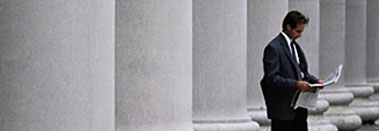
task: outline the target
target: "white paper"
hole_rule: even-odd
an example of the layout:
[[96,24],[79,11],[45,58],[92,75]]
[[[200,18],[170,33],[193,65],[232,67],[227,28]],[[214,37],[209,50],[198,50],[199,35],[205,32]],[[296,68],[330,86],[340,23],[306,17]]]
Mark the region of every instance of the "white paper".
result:
[[[319,90],[321,90],[315,87],[326,86],[328,86],[333,84],[337,82],[341,74],[343,65],[341,64],[335,71],[331,73],[323,80],[325,82],[322,84],[311,84],[312,88],[310,90],[306,91],[301,91],[299,95],[295,104],[294,109],[301,107],[309,109],[314,109],[316,108],[317,100],[319,94]],[[294,99],[296,99],[295,97]],[[295,96],[296,98],[296,95]]]
[[[294,108],[295,109],[299,107],[301,107],[309,109],[314,109],[316,108],[317,100],[319,93],[319,89],[316,89],[316,92],[306,91],[301,91],[300,93],[297,101]],[[313,88],[315,88],[314,86]]]
[[323,80],[325,82],[322,84],[311,84],[312,88],[313,87],[328,86],[337,82],[341,74],[343,65],[341,65],[343,64],[339,65],[337,69],[333,72],[328,75],[328,77]]

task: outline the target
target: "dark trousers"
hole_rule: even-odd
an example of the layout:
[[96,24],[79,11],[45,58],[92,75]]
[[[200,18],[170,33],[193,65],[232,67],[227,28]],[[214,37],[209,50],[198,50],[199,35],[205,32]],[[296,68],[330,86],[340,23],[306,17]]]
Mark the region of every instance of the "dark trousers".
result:
[[308,131],[307,123],[307,119],[308,113],[307,109],[301,108],[297,108],[295,111],[295,119],[293,120],[272,120],[271,123],[271,131]]

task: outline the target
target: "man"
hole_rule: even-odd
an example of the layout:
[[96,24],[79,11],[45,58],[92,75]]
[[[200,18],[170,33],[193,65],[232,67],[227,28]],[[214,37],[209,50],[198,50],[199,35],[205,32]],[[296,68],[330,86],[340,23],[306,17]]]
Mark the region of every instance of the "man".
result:
[[[307,131],[307,120],[308,113],[307,109],[301,108],[294,109],[291,105],[294,102],[292,100],[295,94],[299,93],[299,91],[305,91],[311,88],[311,83],[324,83],[320,80],[308,73],[308,67],[304,53],[295,40],[300,37],[304,30],[305,26],[309,22],[309,18],[306,17],[298,11],[290,11],[284,18],[282,26],[282,32],[277,36],[265,47],[264,52],[263,65],[264,63],[264,76],[260,83],[261,85],[264,96],[267,109],[268,118],[271,119],[271,131]],[[324,87],[318,87],[322,89]]]

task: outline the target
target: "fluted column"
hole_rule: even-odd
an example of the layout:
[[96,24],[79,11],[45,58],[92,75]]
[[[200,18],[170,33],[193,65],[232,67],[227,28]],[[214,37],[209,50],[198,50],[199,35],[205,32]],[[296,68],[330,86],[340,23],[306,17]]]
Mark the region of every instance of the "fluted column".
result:
[[350,105],[351,109],[357,113],[361,117],[362,121],[367,122],[373,121],[379,118],[379,110],[372,101],[368,100],[368,97],[372,95],[374,91],[373,87],[367,84],[366,75],[366,12],[366,0],[358,0],[360,1],[352,0],[346,0],[346,38],[345,55],[346,59],[345,64],[345,81],[347,89],[351,91],[355,97],[354,101]]
[[0,131],[7,131],[72,131],[76,130],[85,131],[109,131],[114,130],[114,26],[114,1],[105,0],[95,1],[84,0],[80,2],[70,1],[30,0],[31,1],[15,0],[10,1],[0,0],[0,10],[0,106]]
[[[308,71],[312,74],[318,77],[319,71],[319,60],[320,30],[320,0],[289,0],[289,10],[298,10],[310,18],[310,22],[306,27],[301,38],[300,37],[297,41],[300,45],[304,51],[307,58],[308,66]],[[323,113],[329,108],[329,104],[326,100],[322,99],[318,99],[317,105],[315,110],[309,110],[309,119],[308,117],[309,129],[311,131],[336,131],[337,127],[330,123],[330,121],[323,118]]]
[[258,124],[250,120],[246,108],[246,73],[247,69],[246,64],[247,38],[246,33],[246,22],[247,20],[246,11],[247,4],[245,0],[194,0],[193,3],[193,76],[193,121],[195,131],[227,131],[234,130],[245,131],[258,130]]
[[370,97],[370,99],[379,100],[379,69],[378,71],[379,64],[379,60],[377,56],[379,56],[379,22],[378,24],[379,18],[379,1],[375,0],[367,0],[367,41],[366,46],[367,44],[366,51],[366,75],[368,83],[374,87],[375,94],[374,95]]
[[[320,0],[320,64],[319,68],[320,74],[320,78],[325,78],[330,72],[334,71],[336,67],[340,64],[344,64],[345,60],[345,4],[345,0]],[[332,123],[336,125],[339,130],[354,130],[360,127],[362,122],[359,116],[354,112],[348,109],[347,105],[351,103],[354,97],[344,86],[344,81],[345,67],[338,82],[334,85],[326,87],[321,92],[320,98],[327,100],[331,106],[328,111],[324,114]]]
[[122,0],[116,2],[116,131],[191,131],[192,130],[192,43],[192,0]]
[[248,0],[247,13],[248,19],[247,26],[248,31],[247,34],[247,39],[248,43],[247,48],[247,72],[248,70],[247,79],[247,101],[249,114],[252,120],[257,121],[260,125],[260,130],[270,130],[271,121],[267,118],[266,107],[264,103],[262,91],[259,83],[263,76],[263,63],[262,63],[264,47],[268,44],[268,42],[278,35],[281,30],[282,21],[287,12],[288,8],[288,0]]

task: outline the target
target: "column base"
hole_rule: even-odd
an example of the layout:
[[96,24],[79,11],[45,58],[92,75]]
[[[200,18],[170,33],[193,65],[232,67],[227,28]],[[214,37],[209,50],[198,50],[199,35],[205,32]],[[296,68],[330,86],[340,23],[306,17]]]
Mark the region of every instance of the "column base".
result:
[[359,129],[362,125],[362,121],[360,117],[354,112],[350,110],[349,109],[347,106],[331,106],[328,111],[324,113],[324,118],[328,120],[338,128],[338,130],[354,130]]
[[379,102],[368,100],[370,99],[358,98],[354,100],[349,106],[350,109],[358,114],[361,118],[363,122],[366,122],[371,123],[378,119],[379,117]]
[[355,112],[360,116],[363,122],[373,122],[377,119],[379,118],[379,108],[376,106],[379,106],[379,105],[374,105],[376,104],[372,102],[367,98],[370,97],[374,92],[374,91],[373,87],[367,84],[357,84],[353,85],[346,85],[346,88],[351,92],[352,92],[355,98],[351,104],[349,106],[350,109]]
[[370,96],[374,93],[374,90],[372,86],[366,85],[347,85],[346,88],[349,91],[357,98],[358,97],[368,98]]
[[374,88],[374,92],[378,92],[379,94],[379,83],[370,83],[372,84],[368,84],[370,85]]
[[[309,117],[308,120],[308,130],[311,131],[338,131],[338,128],[334,125],[329,122],[330,121],[324,120],[312,120],[311,121],[312,117]],[[271,131],[271,126],[269,125],[262,125],[259,130],[262,131]]]
[[321,115],[310,115],[308,119],[308,127],[309,131],[338,131],[338,128],[334,125],[328,120],[327,120]]
[[[309,110],[308,126],[309,130],[310,131],[338,131],[338,128],[327,120],[324,120],[322,114],[324,113],[323,112],[327,111],[329,107],[329,103],[326,100],[320,99],[317,101],[317,105],[315,109],[316,110]],[[260,125],[260,131],[270,131],[271,129],[271,120],[267,118],[266,108],[249,108],[248,111],[249,111],[249,115],[252,119],[254,121],[258,122]]]
[[329,124],[315,125],[309,124],[308,129],[310,131],[338,131],[338,129],[335,125],[331,124]]
[[379,93],[376,93],[372,95],[368,98],[371,100],[379,100]]
[[346,105],[350,104],[353,100],[354,99],[354,95],[346,89],[344,88],[337,88],[333,89],[327,89],[321,90],[321,92],[319,96],[319,99],[324,99],[329,102],[330,105]]
[[309,114],[314,115],[321,115],[326,111],[328,110],[329,106],[329,102],[323,99],[318,99],[317,101],[316,108],[313,110],[309,110],[309,112],[308,110]]
[[193,121],[193,123],[194,131],[259,131],[259,124],[255,122],[248,119],[243,119],[241,120],[213,120],[215,121],[209,120]]
[[375,88],[375,86],[379,87],[379,81],[367,81],[367,82],[370,86],[374,86]]
[[320,99],[318,99],[316,107],[314,110],[309,110],[309,116],[307,122],[308,120],[308,127],[309,131],[338,131],[337,127],[331,123],[330,122],[330,121],[324,119],[323,114],[323,113],[329,109],[329,104],[326,100]]
[[379,100],[379,83],[370,83],[368,84],[372,86],[374,90],[374,94],[369,97],[369,99],[374,100]]
[[355,112],[360,116],[360,117],[363,122],[372,123],[379,118],[379,108],[375,107],[350,107],[348,108]]
[[259,130],[260,131],[271,131],[271,126],[261,126]]
[[377,120],[373,123],[376,125],[379,125],[379,120]]
[[267,112],[265,108],[249,108],[248,111],[249,117],[250,115],[251,120],[256,122],[259,123],[260,126],[269,126],[271,125],[271,121],[267,116]]

